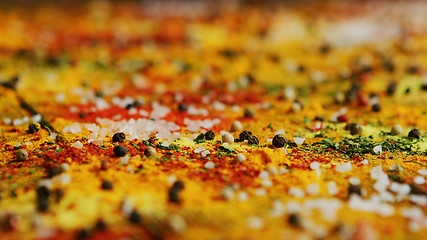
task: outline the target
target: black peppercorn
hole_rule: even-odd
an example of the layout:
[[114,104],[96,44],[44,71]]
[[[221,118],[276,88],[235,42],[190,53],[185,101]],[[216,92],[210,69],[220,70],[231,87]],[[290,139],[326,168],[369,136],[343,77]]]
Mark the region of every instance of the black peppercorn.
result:
[[252,135],[252,137],[251,135],[248,141],[248,144],[251,145],[257,145],[259,144],[259,140],[256,136]]
[[123,143],[125,141],[126,137],[126,135],[122,132],[117,132],[119,133],[115,133],[112,138],[113,143],[114,142],[118,142]]
[[354,194],[361,195],[361,188],[357,185],[350,184],[348,188],[348,193],[349,195]]
[[414,138],[419,139],[421,138],[421,134],[419,130],[417,129],[413,129],[408,133],[408,137],[410,138]]
[[177,180],[169,190],[169,194],[168,192],[169,197],[169,201],[175,203],[180,203],[181,201],[179,196],[179,192],[184,188],[184,182],[180,180]]
[[118,145],[114,147],[113,150],[116,157],[122,157],[126,155],[128,151],[126,147],[119,145]]
[[278,134],[279,135],[275,135],[272,141],[273,146],[277,148],[285,147],[283,146],[285,145],[287,140],[283,136]]
[[183,112],[187,112],[188,110],[188,105],[185,103],[180,103],[178,106],[178,111]]
[[50,194],[50,190],[45,186],[41,186],[39,187],[38,187],[36,191],[37,195],[37,199],[48,199]]
[[30,134],[34,134],[34,133],[39,131],[39,125],[35,123],[30,123],[28,127],[28,130],[26,132]]
[[136,211],[134,209],[134,212],[133,210],[129,216],[129,221],[133,223],[141,223],[142,220],[140,214]]
[[393,82],[389,83],[389,84],[387,88],[387,95],[391,96],[392,95],[394,94],[397,88],[397,84],[396,82]]
[[377,104],[373,104],[372,107],[372,111],[376,112],[380,112],[381,111],[381,107],[380,104],[376,103]]
[[349,126],[350,134],[353,135],[361,134],[362,132],[362,126],[360,124],[354,123],[353,123],[349,124]]
[[249,140],[252,135],[252,132],[250,131],[244,130],[246,131],[242,131],[239,135],[239,137],[240,141]]
[[299,215],[295,214],[297,213],[293,213],[289,215],[288,219],[288,223],[293,227],[300,227],[301,225],[301,221]]
[[214,140],[215,137],[215,133],[211,130],[210,130],[206,132],[205,135],[205,139],[208,140]]
[[96,223],[94,229],[95,227],[95,230],[99,231],[103,231],[107,229],[107,226],[105,222],[101,219],[99,219]]
[[105,180],[102,182],[101,188],[104,190],[111,190],[113,189],[113,185],[111,181]]

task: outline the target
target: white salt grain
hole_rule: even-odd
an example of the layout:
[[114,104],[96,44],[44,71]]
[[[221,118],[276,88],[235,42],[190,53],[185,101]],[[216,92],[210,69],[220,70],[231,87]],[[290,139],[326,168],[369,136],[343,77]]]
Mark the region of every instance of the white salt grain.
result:
[[208,162],[203,166],[207,169],[211,169],[215,168],[215,164],[211,162]]
[[315,170],[319,169],[320,165],[318,162],[313,162],[310,164],[310,168],[313,170]]
[[427,169],[422,169],[418,170],[418,173],[422,175],[427,175]]
[[418,176],[414,178],[414,183],[419,184],[424,184],[426,182],[425,178],[421,176]]
[[295,187],[293,187],[289,189],[288,193],[293,196],[301,198],[302,196],[303,198],[305,194],[304,191],[299,188]]
[[299,145],[303,144],[305,140],[305,138],[298,137],[294,137],[294,142]]
[[382,153],[382,146],[380,145],[376,146],[373,148],[374,153],[378,154],[381,153]]
[[205,157],[210,154],[210,151],[206,150],[204,151],[200,154],[204,157]]
[[343,173],[344,172],[350,171],[352,170],[352,166],[350,162],[348,162],[346,163],[337,165],[336,167],[336,171]]
[[171,145],[166,141],[165,141],[160,145],[164,147],[168,147]]
[[247,220],[247,224],[249,228],[254,229],[261,229],[264,225],[263,219],[262,219],[258,217],[251,217]]
[[359,185],[361,181],[360,180],[360,179],[354,177],[350,177],[349,182],[353,185]]
[[317,195],[319,191],[319,185],[315,183],[308,185],[306,189],[306,192],[310,195]]
[[334,195],[338,193],[338,189],[336,183],[332,181],[328,183],[327,186],[328,193],[331,195]]
[[258,176],[260,179],[268,179],[269,177],[269,173],[266,171],[261,171]]
[[198,147],[200,148],[197,148],[193,151],[197,154],[200,153],[205,150],[205,147]]
[[83,144],[79,141],[77,141],[70,146],[72,147],[80,149],[83,148]]

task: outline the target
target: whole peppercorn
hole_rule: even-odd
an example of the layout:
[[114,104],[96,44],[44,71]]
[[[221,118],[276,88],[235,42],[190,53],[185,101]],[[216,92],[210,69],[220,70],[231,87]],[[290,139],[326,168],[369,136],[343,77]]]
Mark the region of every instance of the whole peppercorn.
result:
[[183,112],[187,112],[188,110],[188,105],[185,103],[180,103],[178,106],[178,111]]
[[113,185],[111,181],[105,180],[104,180],[101,185],[101,188],[104,190],[111,190],[113,189]]
[[205,139],[208,140],[214,140],[215,137],[215,133],[211,130],[210,130],[206,132],[205,135]]
[[119,145],[118,145],[114,147],[113,150],[116,157],[122,157],[126,155],[128,151],[126,147]]
[[26,150],[22,149],[18,150],[16,152],[16,160],[19,161],[25,161],[28,157],[28,152]]
[[231,134],[227,133],[226,132],[223,136],[222,134],[222,142],[225,142],[230,144],[234,143],[234,138]]
[[386,91],[388,93],[386,94],[390,96],[394,94],[397,88],[397,84],[396,82],[393,82],[389,83],[389,84]]
[[101,162],[100,170],[103,171],[104,171],[108,170],[109,164],[107,160],[105,159],[104,158]]
[[299,215],[295,213],[291,213],[288,218],[288,223],[293,227],[300,227],[301,225],[301,221]]
[[76,234],[76,239],[85,239],[89,238],[90,234],[90,233],[87,229],[83,228],[79,230]]
[[314,119],[314,121],[319,121],[323,122],[325,120],[323,116],[316,116]]
[[64,196],[65,195],[65,191],[61,188],[59,188],[55,190],[54,193],[55,199],[58,204]]
[[177,180],[169,190],[169,194],[168,192],[169,197],[169,201],[175,203],[180,203],[181,201],[179,197],[179,193],[183,188],[184,190],[184,182],[181,180]]
[[112,138],[112,141],[115,142],[123,143],[125,141],[126,137],[126,135],[122,132],[118,132],[120,133],[115,133]]
[[408,133],[408,137],[410,138],[414,138],[419,139],[421,138],[421,134],[419,130],[417,129],[413,129]]
[[362,126],[359,124],[355,123],[351,123],[349,126],[350,134],[353,135],[361,134],[362,132]]
[[253,135],[251,131],[250,131],[244,130],[246,131],[242,131],[239,135],[239,139],[240,141],[249,140],[252,135]]
[[45,186],[41,186],[36,189],[37,199],[48,199],[50,194],[50,190]]
[[399,135],[403,134],[403,129],[400,125],[397,125],[393,126],[390,132],[391,135]]
[[52,166],[54,167],[50,167],[47,172],[47,177],[50,178],[51,178],[62,173],[62,171],[61,167],[57,166]]
[[372,111],[376,112],[380,112],[381,111],[381,107],[379,103],[375,103],[377,104],[373,104],[372,107]]
[[34,133],[39,131],[39,124],[34,123],[30,123],[28,127],[28,130],[26,132],[30,134],[34,134]]
[[153,156],[157,155],[156,154],[156,149],[153,147],[151,146],[147,146],[149,147],[145,148],[144,153],[144,155],[148,157]]
[[361,190],[360,186],[356,185],[350,184],[348,188],[348,193],[349,195],[354,194],[361,195]]
[[129,217],[129,221],[136,224],[139,223],[141,223],[142,220],[140,214],[135,210],[134,210],[130,213]]
[[47,211],[49,207],[49,203],[48,199],[38,199],[37,202],[37,210],[40,212],[45,212]]
[[255,136],[253,135],[249,138],[248,143],[250,145],[258,145],[259,143],[259,139]]
[[282,135],[278,134],[276,135],[275,135],[272,141],[273,146],[277,148],[285,147],[283,146],[285,145],[287,140]]
[[249,118],[254,118],[255,114],[255,112],[252,108],[248,107],[246,107],[244,111],[244,117]]
[[99,231],[103,231],[107,229],[107,226],[104,220],[100,219],[96,222],[95,226],[95,230]]
[[246,159],[244,155],[242,154],[237,154],[234,158],[234,162],[238,163],[237,162],[241,163],[245,161]]
[[234,121],[231,126],[231,129],[230,129],[232,132],[241,131],[243,127],[240,121]]

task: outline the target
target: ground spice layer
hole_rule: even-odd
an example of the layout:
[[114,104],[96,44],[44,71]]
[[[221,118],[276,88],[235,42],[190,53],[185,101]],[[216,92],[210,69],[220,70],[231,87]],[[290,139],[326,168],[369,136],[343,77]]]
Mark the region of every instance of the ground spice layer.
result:
[[9,37],[0,39],[0,235],[7,239],[423,239],[427,231],[427,142],[427,67],[425,33],[427,29],[422,2],[392,3],[365,2],[356,5],[338,2],[271,5],[231,4],[149,2],[145,3],[92,1],[79,4],[36,5],[26,8],[9,5],[0,11],[0,35]]

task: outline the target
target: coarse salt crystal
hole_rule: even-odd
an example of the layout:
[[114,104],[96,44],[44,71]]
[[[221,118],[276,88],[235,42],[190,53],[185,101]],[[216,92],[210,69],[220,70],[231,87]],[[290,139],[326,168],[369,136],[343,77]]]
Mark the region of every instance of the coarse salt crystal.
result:
[[373,168],[372,169],[370,172],[370,174],[371,178],[376,179],[378,179],[385,174],[383,171],[381,166],[379,165]]
[[268,179],[269,177],[269,173],[266,171],[261,171],[258,176],[259,178],[264,179]]
[[126,169],[127,172],[130,173],[134,173],[134,170],[132,166],[128,166]]
[[38,123],[42,120],[42,116],[39,114],[37,114],[31,117],[31,118],[33,122],[37,122]]
[[424,216],[424,212],[418,207],[411,207],[409,208],[402,208],[401,211],[401,215],[407,218],[415,220],[419,220],[423,218]]
[[426,182],[425,178],[421,176],[418,176],[414,178],[414,183],[419,184],[424,184]]
[[54,140],[56,139],[57,135],[56,133],[52,133],[49,135],[49,139],[50,138]]
[[359,185],[361,181],[360,180],[360,179],[354,177],[350,177],[349,182],[353,185]]
[[369,163],[369,161],[368,160],[364,160],[360,162],[365,165]]
[[303,144],[305,140],[305,138],[298,137],[294,137],[294,142],[299,145]]
[[204,166],[206,169],[211,169],[215,168],[215,164],[211,162],[206,162]]
[[161,146],[165,147],[169,147],[170,144],[166,141],[165,141],[163,142],[162,142]]
[[310,168],[313,170],[315,170],[319,169],[320,165],[318,162],[313,162],[310,164]]
[[380,145],[376,146],[373,148],[374,153],[378,154],[381,153],[382,153],[382,146]]
[[258,217],[252,217],[248,219],[247,222],[248,227],[252,229],[261,229],[264,225],[263,219],[262,219]]
[[284,168],[285,167],[280,167],[278,171],[279,174],[284,174],[290,171]]
[[260,189],[255,189],[254,192],[254,194],[258,196],[262,196],[266,195],[266,190],[262,188],[258,188]]
[[328,193],[331,195],[334,195],[338,193],[338,189],[336,183],[332,181],[328,183],[327,186]]
[[344,172],[350,171],[352,170],[352,166],[350,162],[345,162],[347,163],[337,165],[336,167],[336,171],[343,173]]
[[193,151],[196,153],[200,153],[205,150],[205,147],[200,147],[198,148],[197,148]]
[[285,135],[285,130],[284,129],[280,129],[276,131],[275,135]]
[[247,193],[248,192],[242,192],[238,194],[237,199],[240,201],[246,201],[249,197]]
[[28,146],[33,144],[31,142],[28,142],[24,143]]
[[272,181],[271,181],[267,179],[263,179],[261,182],[261,186],[264,187],[269,187],[273,186],[273,185]]
[[293,196],[298,197],[304,197],[305,194],[304,191],[299,188],[295,187],[293,187],[289,189],[288,193]]
[[125,155],[127,156],[121,157],[121,160],[120,158],[121,163],[126,164],[128,164],[129,159],[130,159],[129,155]]
[[204,151],[200,154],[204,157],[205,157],[210,154],[210,151],[206,150]]
[[418,173],[422,175],[427,175],[427,169],[422,169],[418,170]]
[[421,206],[426,206],[427,204],[427,197],[423,195],[410,195],[409,197],[410,201],[415,203]]
[[4,118],[3,120],[4,124],[8,125],[12,123],[12,119],[10,118]]
[[308,185],[306,189],[306,192],[310,195],[317,195],[319,191],[319,185],[315,183]]
[[77,141],[70,146],[72,147],[80,149],[83,148],[83,144],[79,141]]

